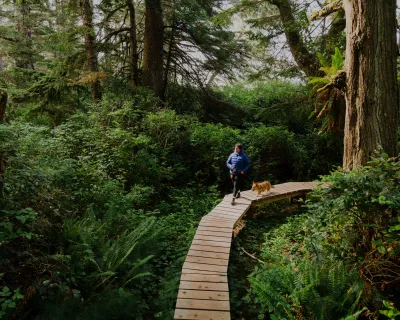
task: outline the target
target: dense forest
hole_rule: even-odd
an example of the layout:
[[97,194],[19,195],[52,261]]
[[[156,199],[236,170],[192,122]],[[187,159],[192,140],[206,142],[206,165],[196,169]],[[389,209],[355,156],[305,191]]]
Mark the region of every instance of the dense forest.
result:
[[400,313],[400,163],[398,157],[399,126],[398,53],[397,37],[398,29],[396,1],[338,0],[246,0],[228,1],[206,0],[0,0],[0,319],[145,319],[173,319],[182,266],[200,219],[233,190],[226,162],[236,143],[241,143],[251,162],[244,189],[250,189],[252,181],[269,181],[273,184],[295,181],[329,181],[328,189],[317,188],[297,203],[279,202],[260,206],[252,216],[243,220],[234,237],[228,272],[232,319],[399,319]]

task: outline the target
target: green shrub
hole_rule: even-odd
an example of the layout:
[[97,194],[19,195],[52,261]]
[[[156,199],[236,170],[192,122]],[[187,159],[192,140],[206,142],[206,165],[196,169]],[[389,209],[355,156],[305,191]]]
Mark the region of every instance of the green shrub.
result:
[[280,82],[272,82],[256,82],[249,84],[236,84],[232,86],[223,87],[222,91],[225,96],[228,97],[233,104],[241,106],[251,113],[252,119],[247,121],[256,122],[260,122],[268,126],[282,126],[288,128],[290,131],[303,134],[311,130],[313,126],[313,122],[309,119],[309,115],[313,109],[312,102],[308,98],[307,88],[302,85]]
[[365,307],[376,313],[383,297],[399,293],[396,287],[400,270],[400,246],[398,240],[400,236],[400,219],[398,213],[400,202],[400,163],[393,159],[387,159],[386,155],[373,160],[368,165],[346,173],[339,170],[322,179],[332,184],[328,189],[320,188],[309,194],[306,214],[289,219],[288,223],[267,235],[262,256],[265,263],[249,277],[255,299],[262,307],[264,312],[271,312],[278,318],[287,318],[302,317],[320,319],[337,319],[341,317],[349,317]]
[[247,129],[243,137],[244,145],[247,146],[246,152],[250,158],[251,164],[251,171],[249,172],[256,181],[267,178],[268,179],[274,178],[276,181],[289,180],[293,175],[296,158],[296,150],[294,134],[283,128],[279,127],[265,127],[264,125]]
[[183,86],[176,84],[172,83],[167,86],[166,92],[166,105],[169,109],[173,110],[179,114],[183,114],[192,115],[201,118],[204,116],[204,109],[201,102],[201,97],[200,90],[196,88],[187,85]]

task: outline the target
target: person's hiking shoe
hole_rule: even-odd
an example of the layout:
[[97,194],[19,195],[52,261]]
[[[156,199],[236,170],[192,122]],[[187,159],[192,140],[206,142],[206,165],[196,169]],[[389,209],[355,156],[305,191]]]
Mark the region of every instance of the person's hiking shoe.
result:
[[240,190],[237,194],[236,198],[240,198]]
[[234,205],[235,201],[235,197],[233,197],[231,203],[231,205]]

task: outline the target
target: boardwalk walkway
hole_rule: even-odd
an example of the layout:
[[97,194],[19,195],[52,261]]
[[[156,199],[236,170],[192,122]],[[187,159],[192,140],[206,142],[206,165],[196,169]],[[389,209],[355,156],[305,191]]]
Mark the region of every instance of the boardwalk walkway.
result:
[[236,223],[244,216],[251,206],[293,197],[304,195],[321,183],[317,182],[293,182],[276,185],[270,192],[256,198],[256,192],[248,191],[241,192],[241,198],[237,199],[234,207],[230,203],[232,195],[227,196],[207,215],[202,217],[183,266],[175,312],[174,319],[200,320],[230,320],[230,312],[229,293],[227,273],[232,236],[232,231]]

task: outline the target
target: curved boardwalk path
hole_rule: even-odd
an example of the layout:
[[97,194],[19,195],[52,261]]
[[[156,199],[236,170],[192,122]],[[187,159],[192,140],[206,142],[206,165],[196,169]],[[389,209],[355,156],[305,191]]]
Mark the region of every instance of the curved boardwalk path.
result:
[[175,312],[174,319],[200,320],[230,320],[230,314],[229,293],[227,273],[232,236],[232,232],[235,225],[246,213],[250,207],[267,202],[277,201],[283,199],[303,196],[322,182],[292,182],[276,185],[271,191],[257,198],[257,192],[245,191],[241,193],[241,198],[237,199],[233,207],[230,203],[232,195],[228,195],[207,215],[202,217],[183,266]]

